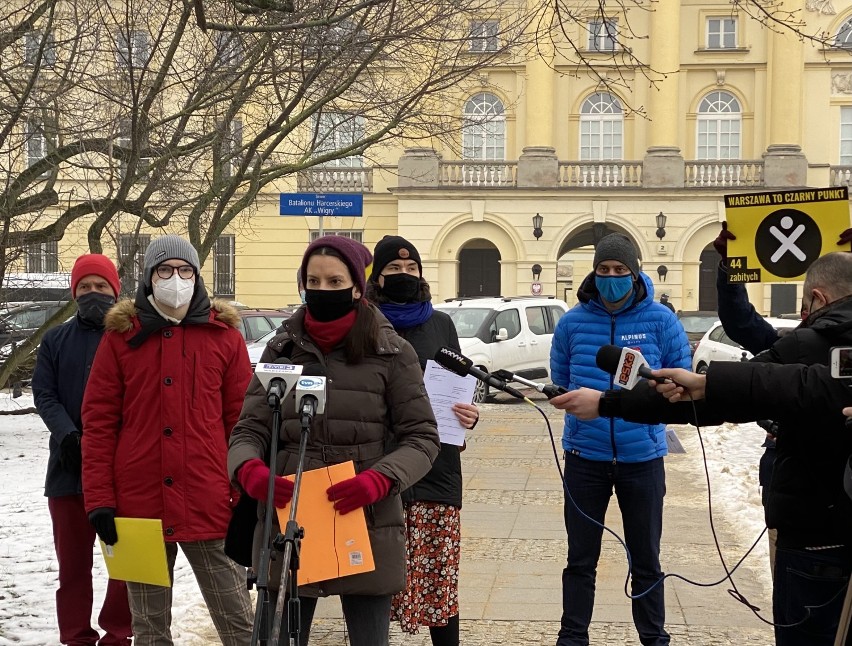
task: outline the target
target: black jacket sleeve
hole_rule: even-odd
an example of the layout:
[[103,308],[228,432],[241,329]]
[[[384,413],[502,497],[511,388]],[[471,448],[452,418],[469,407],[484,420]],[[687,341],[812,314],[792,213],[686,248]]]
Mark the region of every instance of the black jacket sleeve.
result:
[[640,381],[632,390],[623,389],[606,391],[600,400],[599,410],[601,417],[615,417],[638,423],[654,424],[662,423],[690,424],[700,426],[721,424],[725,420],[718,411],[714,411],[702,400],[694,402],[690,401],[671,403],[645,381]]
[[748,295],[743,284],[729,284],[727,280],[728,272],[724,266],[720,263],[717,270],[718,315],[726,333],[729,337],[753,354],[757,354],[771,347],[779,339],[777,331],[758,314],[748,299]]

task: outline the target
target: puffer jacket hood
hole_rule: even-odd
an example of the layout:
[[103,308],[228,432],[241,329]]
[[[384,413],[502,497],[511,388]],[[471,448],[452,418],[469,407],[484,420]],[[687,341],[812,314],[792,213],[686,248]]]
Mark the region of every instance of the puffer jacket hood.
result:
[[[132,299],[121,299],[108,312],[104,321],[105,329],[123,334],[133,331],[139,327],[137,316],[138,312],[136,304]],[[211,313],[210,322],[217,322],[233,328],[238,328],[240,316],[237,310],[227,302],[219,299],[211,300],[210,309]]]

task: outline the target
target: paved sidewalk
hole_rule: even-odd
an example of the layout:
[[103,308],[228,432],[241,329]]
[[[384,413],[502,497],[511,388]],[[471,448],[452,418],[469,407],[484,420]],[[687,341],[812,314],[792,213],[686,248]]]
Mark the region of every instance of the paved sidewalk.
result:
[[[470,436],[462,458],[466,486],[462,514],[462,559],[460,579],[462,645],[516,644],[554,646],[561,613],[561,574],[565,560],[566,542],[562,514],[563,496],[550,440],[541,414],[527,405],[501,402],[483,407],[483,418]],[[667,486],[662,554],[663,570],[705,582],[719,580],[724,574],[710,534],[702,461],[693,434],[680,434],[687,453],[670,455],[666,460]],[[730,584],[703,589],[672,578],[666,580],[667,624],[674,645],[697,646],[773,644],[772,631],[727,592]],[[591,631],[591,644],[639,646],[624,588],[627,567],[624,551],[612,536],[606,533],[597,579],[597,595]],[[310,642],[312,646],[326,646],[346,644],[337,598],[320,600]],[[740,591],[769,615],[771,594],[767,564],[749,559],[735,578]],[[715,522],[723,553],[733,562],[749,548],[737,540],[730,524],[717,513]],[[404,635],[394,626],[391,644],[417,646],[430,644],[427,628],[415,636]],[[622,534],[617,503],[613,497],[606,523],[617,533]],[[561,434],[561,414],[545,405],[558,445]]]

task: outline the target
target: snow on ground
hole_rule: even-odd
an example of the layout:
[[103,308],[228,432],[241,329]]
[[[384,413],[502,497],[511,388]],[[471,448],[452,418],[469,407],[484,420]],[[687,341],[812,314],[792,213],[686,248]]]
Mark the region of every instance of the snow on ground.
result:
[[[728,519],[736,529],[739,540],[745,548],[741,554],[725,553],[728,569],[732,568],[765,529],[765,523],[758,477],[759,461],[764,451],[763,444],[766,434],[764,430],[755,423],[739,424],[726,423],[719,426],[702,427],[698,432],[694,426],[673,426],[686,451],[692,454],[700,454],[702,438],[710,481],[709,500],[717,527],[723,517]],[[746,560],[752,565],[765,564],[758,571],[762,573],[762,583],[770,590],[772,585],[768,553],[768,538],[764,535]],[[709,498],[706,484],[696,494],[706,507]],[[701,479],[705,480],[705,473],[700,473]]]
[[[42,646],[47,643],[55,643],[57,634],[54,600],[57,577],[57,566],[52,543],[52,530],[43,487],[47,458],[47,431],[37,414],[0,416],[0,464],[2,468],[4,494],[0,500],[0,646]],[[702,429],[711,479],[714,518],[731,518],[741,533],[739,540],[749,546],[763,529],[763,517],[757,481],[758,460],[762,452],[763,431],[754,424],[726,425]],[[176,567],[172,627],[176,642],[187,646],[206,643],[202,635],[215,634],[188,563],[179,551]],[[95,611],[100,607],[107,577],[98,547],[95,554]],[[0,395],[0,410],[24,409],[33,406],[31,393],[14,400],[5,390]],[[698,435],[692,426],[676,427],[679,438],[689,453],[700,451]],[[751,557],[758,562],[768,562],[765,537]],[[695,492],[696,500],[706,501],[707,488],[699,487]],[[767,586],[770,575],[766,567]]]

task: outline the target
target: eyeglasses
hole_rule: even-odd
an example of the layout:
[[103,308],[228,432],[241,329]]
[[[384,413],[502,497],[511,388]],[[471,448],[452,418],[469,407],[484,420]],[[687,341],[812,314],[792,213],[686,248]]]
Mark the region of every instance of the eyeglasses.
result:
[[191,279],[195,274],[195,270],[193,266],[189,265],[184,265],[177,267],[169,266],[171,265],[161,264],[156,267],[156,273],[159,278],[164,279],[168,279],[172,277],[176,270],[181,279]]

